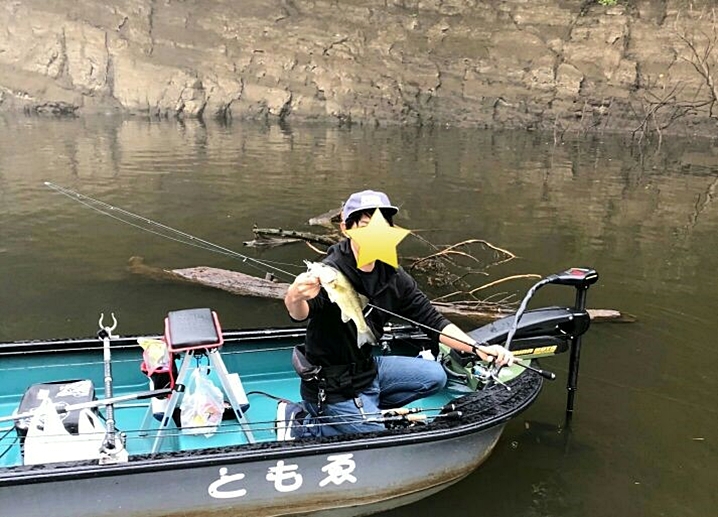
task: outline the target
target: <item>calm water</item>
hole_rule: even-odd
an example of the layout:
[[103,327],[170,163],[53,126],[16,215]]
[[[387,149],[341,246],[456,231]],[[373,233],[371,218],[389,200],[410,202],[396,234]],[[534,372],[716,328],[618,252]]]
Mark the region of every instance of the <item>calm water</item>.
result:
[[[564,418],[566,355],[544,363],[559,374],[559,380],[548,384],[535,406],[510,424],[492,456],[477,472],[445,492],[417,504],[385,513],[384,517],[432,516],[453,513],[493,516],[708,516],[718,508],[718,378],[715,374],[718,250],[718,143],[703,141],[668,141],[659,149],[636,149],[616,137],[555,145],[552,135],[443,129],[439,130],[253,126],[235,124],[229,127],[136,121],[0,119],[0,340],[94,335],[99,312],[116,312],[121,333],[159,332],[168,309],[209,306],[218,311],[225,328],[290,325],[279,301],[241,298],[207,288],[163,282],[128,272],[127,260],[140,255],[151,265],[170,268],[206,265],[256,272],[235,260],[157,237],[93,212],[42,185],[50,181],[257,258],[275,261],[290,272],[313,254],[301,245],[261,251],[242,247],[252,236],[252,225],[310,230],[305,220],[337,206],[351,191],[369,187],[386,190],[402,208],[398,223],[441,245],[476,237],[512,251],[519,258],[490,270],[489,280],[522,273],[548,274],[573,265],[593,265],[602,276],[589,293],[589,307],[615,309],[637,316],[635,324],[595,324],[584,340],[576,415],[571,433],[556,431]],[[550,286],[537,295],[536,302],[571,302],[572,294]],[[403,256],[421,254],[419,243],[410,240],[399,249]],[[510,293],[522,293],[530,284],[518,282],[504,287]]]

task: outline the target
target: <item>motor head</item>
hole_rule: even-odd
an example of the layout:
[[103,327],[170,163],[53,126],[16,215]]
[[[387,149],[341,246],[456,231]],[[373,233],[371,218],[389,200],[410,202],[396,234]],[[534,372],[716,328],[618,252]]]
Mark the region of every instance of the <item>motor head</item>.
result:
[[586,288],[595,283],[598,279],[598,274],[593,268],[582,268],[577,267],[573,268],[570,268],[562,272],[551,275],[546,277],[547,283],[573,286],[579,288]]

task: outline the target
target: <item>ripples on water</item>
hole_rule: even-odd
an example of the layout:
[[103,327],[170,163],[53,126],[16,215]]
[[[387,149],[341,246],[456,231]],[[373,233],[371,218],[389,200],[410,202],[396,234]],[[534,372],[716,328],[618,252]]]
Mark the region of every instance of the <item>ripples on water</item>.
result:
[[[706,141],[666,141],[661,149],[638,149],[616,137],[554,144],[553,135],[445,129],[292,127],[131,121],[0,118],[0,340],[93,335],[99,311],[116,311],[122,333],[159,332],[166,311],[188,306],[211,306],[219,312],[225,327],[290,325],[280,302],[240,298],[206,288],[161,282],[130,274],[125,267],[130,256],[143,255],[149,264],[167,268],[207,265],[255,272],[237,261],[159,238],[93,212],[42,186],[48,180],[254,257],[297,265],[314,254],[301,245],[265,251],[242,247],[252,236],[251,225],[308,230],[306,219],[338,206],[350,191],[368,187],[385,189],[402,208],[398,223],[441,245],[478,237],[518,254],[519,258],[490,271],[489,280],[520,273],[550,273],[572,265],[594,265],[602,277],[589,294],[589,306],[617,309],[638,316],[635,324],[594,326],[585,338],[574,433],[555,431],[562,418],[567,357],[546,362],[560,377],[524,416],[510,423],[493,456],[477,473],[441,494],[421,503],[386,513],[390,517],[445,514],[454,511],[496,516],[711,515],[718,505],[715,496],[718,383],[711,364],[716,335],[718,214],[714,201],[718,175],[718,146]],[[570,303],[573,295],[552,287],[539,292],[536,303]],[[406,257],[425,251],[417,241],[407,241],[399,250]],[[529,285],[517,284],[503,289],[518,296]]]

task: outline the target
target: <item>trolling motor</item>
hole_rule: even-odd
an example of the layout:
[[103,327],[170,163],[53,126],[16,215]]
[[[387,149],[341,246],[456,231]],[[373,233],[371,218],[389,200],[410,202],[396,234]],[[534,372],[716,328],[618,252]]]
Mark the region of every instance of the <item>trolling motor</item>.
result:
[[[570,350],[570,360],[567,387],[568,392],[566,411],[567,423],[571,419],[574,408],[575,394],[577,387],[581,340],[582,336],[590,326],[590,317],[586,310],[586,295],[588,288],[598,280],[598,274],[593,268],[571,268],[559,273],[550,275],[542,279],[529,289],[521,302],[515,315],[505,317],[468,333],[478,343],[482,345],[500,344],[511,350],[518,359],[531,359],[559,354]],[[500,366],[483,367],[475,364],[475,356],[453,351],[448,355],[454,371],[458,369],[472,372],[468,379],[474,389],[483,389],[495,384],[505,385],[499,378]],[[574,307],[548,307],[530,310],[526,310],[529,301],[540,288],[549,284],[565,285],[576,288]],[[553,380],[556,375],[540,369],[538,373],[545,379]],[[478,382],[471,379],[472,375],[478,377]]]

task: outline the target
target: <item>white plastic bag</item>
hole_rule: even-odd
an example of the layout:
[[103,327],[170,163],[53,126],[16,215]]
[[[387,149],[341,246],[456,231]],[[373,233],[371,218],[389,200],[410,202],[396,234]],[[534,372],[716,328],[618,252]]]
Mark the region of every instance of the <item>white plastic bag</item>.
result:
[[181,406],[181,422],[182,432],[188,434],[203,434],[207,437],[211,437],[216,431],[223,418],[224,408],[224,399],[221,390],[215,386],[209,378],[205,370],[197,367],[192,373],[188,387],[184,395]]

